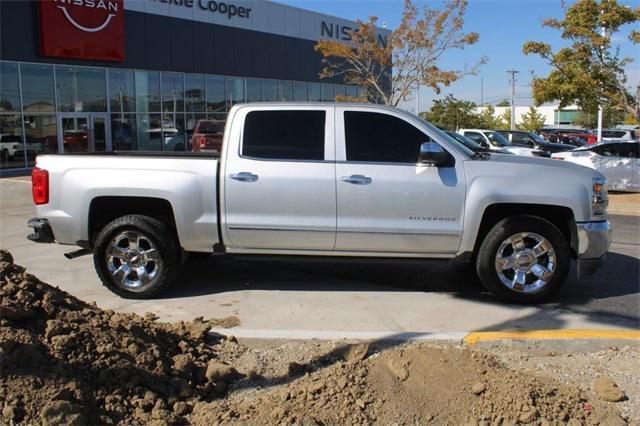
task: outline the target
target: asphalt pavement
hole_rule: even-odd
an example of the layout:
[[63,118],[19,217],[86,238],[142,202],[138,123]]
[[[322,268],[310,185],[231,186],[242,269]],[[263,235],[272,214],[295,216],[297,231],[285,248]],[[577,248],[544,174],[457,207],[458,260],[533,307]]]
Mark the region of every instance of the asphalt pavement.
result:
[[293,262],[270,259],[252,261],[210,257],[187,262],[182,268],[182,279],[163,298],[143,301],[120,299],[103,287],[95,274],[90,255],[67,261],[62,253],[73,250],[71,246],[39,245],[26,240],[26,221],[35,215],[28,178],[0,178],[0,247],[11,250],[16,261],[44,281],[57,286],[87,301],[96,301],[100,307],[136,313],[154,312],[164,320],[188,320],[198,316],[218,318],[235,314],[242,324],[232,332],[239,337],[292,338],[376,338],[390,336],[443,339],[458,338],[470,331],[564,329],[640,329],[640,216],[612,216],[614,241],[605,264],[595,276],[577,279],[574,270],[568,282],[552,301],[539,306],[520,306],[496,302],[482,287],[466,266],[439,261],[371,261],[354,259],[321,261],[302,258]]

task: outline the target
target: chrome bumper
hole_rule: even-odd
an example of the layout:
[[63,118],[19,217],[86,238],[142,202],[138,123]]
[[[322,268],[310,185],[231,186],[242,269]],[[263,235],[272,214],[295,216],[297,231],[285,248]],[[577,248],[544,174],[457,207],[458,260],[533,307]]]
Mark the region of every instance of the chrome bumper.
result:
[[610,246],[611,240],[612,227],[608,220],[601,222],[591,222],[577,223],[577,232],[578,248],[577,252],[578,268],[578,276],[585,275],[593,275],[601,265]]

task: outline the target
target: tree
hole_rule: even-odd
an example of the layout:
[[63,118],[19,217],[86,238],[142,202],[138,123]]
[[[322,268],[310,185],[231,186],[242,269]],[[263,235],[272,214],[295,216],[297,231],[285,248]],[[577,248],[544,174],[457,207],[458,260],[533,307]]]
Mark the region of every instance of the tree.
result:
[[388,34],[385,42],[380,42],[376,27],[377,17],[370,17],[367,22],[357,21],[357,28],[349,33],[349,43],[332,40],[321,40],[315,45],[315,50],[322,54],[324,67],[320,74],[321,78],[341,77],[346,82],[366,87],[370,100],[396,106],[407,98],[416,86],[428,86],[438,94],[443,86],[447,86],[466,75],[474,73],[480,65],[487,61],[484,57],[471,67],[460,70],[445,70],[438,65],[442,56],[453,49],[463,49],[478,42],[479,36],[476,32],[463,33],[463,20],[468,0],[447,0],[442,10],[424,7],[423,16],[419,18],[418,7],[410,0],[405,0],[403,16],[399,27]]
[[[613,127],[618,124],[624,122],[625,118],[624,112],[618,109],[614,109],[606,105],[603,109],[603,128]],[[589,129],[593,129],[597,127],[597,113],[591,113],[582,111],[573,119],[573,124]]]
[[523,114],[521,123],[517,125],[518,129],[522,130],[531,131],[535,131],[543,127],[545,122],[544,116],[538,112],[536,108],[531,105],[527,113]]
[[482,108],[481,112],[477,115],[477,122],[476,126],[480,128],[493,129],[497,128],[501,125],[500,120],[496,115],[495,107],[490,104]]
[[499,119],[497,124],[496,129],[503,130],[510,130],[511,128],[511,108],[507,108],[502,115],[499,116]]
[[429,111],[420,113],[420,116],[434,125],[447,130],[456,131],[461,128],[476,127],[477,117],[475,112],[476,104],[472,102],[457,99],[452,95],[448,95],[444,98],[433,101],[433,105]]
[[501,107],[506,107],[510,106],[510,101],[506,99],[503,99],[497,103],[496,106]]
[[[553,69],[546,78],[533,78],[533,95],[537,104],[557,100],[562,107],[575,103],[585,112],[594,113],[602,105],[634,112],[628,102],[629,95],[624,86],[627,80],[624,67],[631,62],[632,58],[620,58],[619,49],[612,47],[612,37],[621,27],[640,21],[640,7],[634,9],[618,4],[616,0],[578,0],[566,10],[564,19],[547,19],[542,22],[544,26],[560,30],[562,38],[571,44],[554,53],[550,45],[542,42],[529,41],[523,45],[523,53],[541,56]],[[640,43],[640,32],[632,30],[628,37],[634,43]],[[601,35],[601,27],[606,30],[605,36]]]

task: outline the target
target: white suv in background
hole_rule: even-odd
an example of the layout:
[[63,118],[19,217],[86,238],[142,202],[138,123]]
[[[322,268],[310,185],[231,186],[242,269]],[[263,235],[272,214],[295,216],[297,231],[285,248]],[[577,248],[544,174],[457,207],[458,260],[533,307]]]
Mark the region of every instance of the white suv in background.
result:
[[527,147],[515,146],[507,139],[502,135],[496,131],[487,129],[459,129],[458,133],[468,138],[484,147],[497,152],[509,153],[518,155],[533,156],[532,149]]
[[602,141],[628,141],[635,140],[640,138],[640,134],[637,130],[629,129],[623,129],[615,128],[611,129],[602,129]]

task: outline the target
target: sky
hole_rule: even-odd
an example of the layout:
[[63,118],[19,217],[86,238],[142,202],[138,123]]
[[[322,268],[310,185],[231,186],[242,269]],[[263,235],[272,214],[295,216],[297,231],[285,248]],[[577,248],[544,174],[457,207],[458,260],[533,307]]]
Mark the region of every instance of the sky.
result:
[[[440,65],[446,69],[462,69],[467,64],[471,65],[484,55],[490,61],[481,67],[478,76],[468,76],[446,88],[438,95],[431,88],[420,89],[419,104],[420,112],[428,109],[433,101],[450,93],[458,98],[477,102],[494,103],[511,96],[510,76],[506,71],[513,68],[520,72],[516,76],[516,105],[531,105],[530,89],[531,73],[541,77],[548,74],[549,68],[541,58],[533,55],[525,56],[522,52],[522,46],[527,41],[542,41],[550,44],[555,51],[565,43],[557,30],[541,27],[542,20],[549,17],[562,18],[564,14],[560,0],[469,0],[465,18],[464,30],[478,32],[480,36],[478,43],[464,50],[456,50],[446,54]],[[386,22],[391,30],[400,23],[403,6],[403,0],[274,0],[293,6],[348,19],[366,19],[370,16],[377,16],[380,23]],[[628,85],[635,94],[635,87],[640,81],[640,48],[631,44],[626,37],[633,27],[628,24],[614,39],[620,46],[622,56],[634,57],[636,61],[627,67]],[[437,1],[416,0],[418,6],[440,7],[442,3]],[[640,6],[640,0],[619,0],[620,3],[636,7]],[[415,110],[416,102],[414,98],[405,104],[406,109]]]

